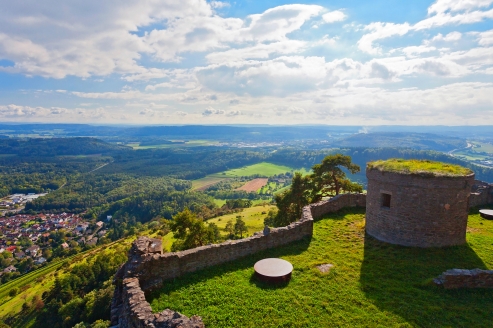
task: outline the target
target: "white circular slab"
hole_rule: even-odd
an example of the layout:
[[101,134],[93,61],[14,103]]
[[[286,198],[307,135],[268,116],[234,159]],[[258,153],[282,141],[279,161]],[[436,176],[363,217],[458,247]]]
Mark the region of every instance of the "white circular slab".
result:
[[482,217],[486,219],[493,219],[493,210],[487,209],[481,209],[483,210],[479,210],[479,212],[481,216]]
[[266,277],[283,277],[292,273],[293,267],[291,263],[282,259],[276,258],[268,258],[258,261],[254,266],[254,270],[259,274]]

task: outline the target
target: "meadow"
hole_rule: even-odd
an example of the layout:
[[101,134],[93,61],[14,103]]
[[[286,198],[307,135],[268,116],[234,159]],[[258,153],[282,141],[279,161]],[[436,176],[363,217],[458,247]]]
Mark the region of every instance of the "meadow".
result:
[[[398,246],[380,242],[364,234],[364,209],[349,209],[328,215],[316,221],[312,238],[250,256],[224,265],[212,267],[165,283],[164,287],[148,297],[154,312],[170,308],[185,314],[202,316],[207,327],[421,327],[490,327],[493,319],[493,294],[491,290],[471,289],[447,290],[432,284],[432,279],[448,269],[455,268],[474,268],[493,269],[493,221],[481,219],[476,212],[469,216],[469,220],[466,245],[446,248],[423,249]],[[255,280],[253,268],[254,262],[267,257],[279,257],[292,262],[294,269],[291,282],[281,285],[268,285]],[[316,267],[322,264],[332,264],[333,268],[327,273],[320,273]]]
[[231,219],[234,225],[237,216],[241,216],[246,225],[248,230],[246,235],[251,235],[255,232],[262,231],[264,227],[264,220],[269,210],[276,207],[272,205],[261,205],[243,209],[241,212],[229,214],[215,218],[207,220],[206,223],[213,223],[217,225],[221,231],[222,236],[226,236],[227,232],[224,229],[228,221]]
[[293,171],[293,168],[287,166],[274,164],[272,163],[263,162],[251,165],[250,165],[235,169],[232,169],[218,174],[216,175],[221,175],[231,177],[233,177],[259,175],[270,177],[279,174]]
[[477,152],[485,152],[491,154],[493,154],[493,144],[489,143],[487,143],[475,142],[475,146],[472,150],[472,151]]
[[272,163],[262,162],[255,164],[246,166],[217,173],[208,175],[205,177],[200,179],[192,180],[192,190],[202,190],[214,184],[229,178],[239,177],[246,176],[253,176],[257,175],[269,177],[280,174],[288,172],[299,171],[306,175],[309,171],[302,168],[300,169],[296,169],[287,166],[274,164]]

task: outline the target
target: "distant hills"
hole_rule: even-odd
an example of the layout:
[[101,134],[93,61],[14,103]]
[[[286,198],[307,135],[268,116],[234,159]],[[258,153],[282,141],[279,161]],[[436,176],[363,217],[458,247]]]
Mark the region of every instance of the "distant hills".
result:
[[449,151],[455,149],[467,147],[467,142],[463,139],[459,138],[433,134],[427,133],[386,132],[377,132],[375,133],[363,133],[355,134],[334,143],[333,145],[339,147],[375,147],[379,148],[390,147],[396,147],[409,148],[421,150],[426,150]]
[[20,156],[65,156],[84,155],[109,154],[113,152],[132,148],[124,146],[107,143],[98,139],[85,137],[78,137],[74,138],[44,138],[22,139],[0,139],[0,154],[14,154]]

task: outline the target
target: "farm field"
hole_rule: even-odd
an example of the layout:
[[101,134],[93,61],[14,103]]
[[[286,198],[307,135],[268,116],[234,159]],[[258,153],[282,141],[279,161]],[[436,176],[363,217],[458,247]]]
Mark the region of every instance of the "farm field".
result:
[[[487,143],[474,142],[475,147],[471,149],[473,150],[471,151],[478,152],[485,152],[491,154],[493,154],[493,144]],[[480,147],[477,147],[478,146]]]
[[292,171],[293,171],[293,168],[286,166],[274,164],[272,163],[263,162],[247,166],[240,168],[232,169],[218,174],[224,175],[229,177],[250,176],[258,174],[259,175],[267,176],[271,176]]
[[456,156],[462,158],[468,161],[484,160],[489,158],[489,157],[475,152],[473,151],[458,151],[453,154]]
[[[276,207],[272,205],[261,205],[259,206],[254,206],[249,208],[245,208],[242,212],[230,214],[207,220],[206,223],[214,223],[220,228],[222,236],[226,236],[227,234],[224,229],[228,221],[231,220],[235,222],[237,216],[241,215],[247,226],[248,230],[247,235],[251,235],[255,232],[262,231],[264,227],[264,220],[268,212],[272,208]],[[261,213],[265,212],[265,214]]]
[[267,184],[268,180],[267,178],[256,178],[246,183],[242,186],[236,189],[237,190],[243,190],[249,192],[255,192]]
[[268,176],[268,177],[283,173],[295,171],[299,171],[305,174],[310,172],[303,168],[299,169],[294,169],[290,167],[275,164],[271,163],[263,162],[235,169],[228,170],[226,171],[208,175],[205,177],[200,179],[192,180],[192,190],[198,190],[196,191],[204,190],[208,187],[226,179],[236,177],[258,175]]
[[198,191],[202,191],[215,184],[227,179],[223,176],[211,175],[209,175],[205,177],[200,179],[192,180],[192,190]]
[[[207,327],[367,327],[490,327],[493,319],[493,294],[490,290],[472,289],[446,290],[431,283],[432,279],[448,269],[455,268],[474,268],[493,269],[493,221],[484,220],[476,213],[469,215],[468,244],[457,247],[424,249],[398,246],[384,243],[364,235],[364,209],[348,209],[325,217],[316,221],[312,238],[250,256],[240,260],[188,274],[180,278],[167,282],[163,288],[148,297],[154,311],[161,311],[168,307],[189,316],[198,315],[202,317]],[[291,281],[287,284],[275,286],[263,284],[254,278],[253,266],[256,261],[269,257],[280,257],[292,263],[294,267]],[[334,264],[333,268],[327,273],[322,273],[315,267],[322,264]]]

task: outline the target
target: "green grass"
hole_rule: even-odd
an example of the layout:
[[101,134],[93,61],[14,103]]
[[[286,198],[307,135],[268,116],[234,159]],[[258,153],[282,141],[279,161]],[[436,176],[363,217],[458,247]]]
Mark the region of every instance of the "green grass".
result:
[[[248,230],[247,235],[251,235],[255,232],[262,231],[264,227],[264,220],[270,208],[276,208],[272,205],[262,205],[243,209],[242,212],[229,214],[215,218],[207,220],[208,223],[214,223],[220,228],[222,236],[226,236],[228,234],[223,230],[228,222],[228,220],[232,220],[234,224],[236,220],[236,216],[242,216],[242,218],[245,222],[247,226]],[[265,212],[265,214],[261,213]]]
[[[170,308],[186,315],[198,315],[202,317],[207,327],[447,327],[490,327],[493,320],[493,293],[489,290],[474,289],[448,290],[430,284],[430,280],[450,268],[493,268],[493,221],[482,220],[477,213],[469,216],[468,244],[456,247],[423,249],[397,246],[380,242],[364,235],[364,209],[352,209],[329,215],[314,223],[314,234],[312,238],[250,256],[233,262],[199,271],[165,283],[164,287],[148,297],[154,312]],[[288,284],[273,286],[258,282],[253,275],[253,266],[256,261],[268,257],[279,257],[290,261],[294,267],[292,279]],[[315,267],[326,263],[334,264],[333,270],[323,275]]]
[[438,176],[465,176],[473,173],[470,169],[457,165],[433,161],[427,160],[419,160],[390,159],[386,160],[380,160],[367,163],[367,167],[371,169],[376,169],[382,171],[395,172],[409,174],[430,174]]
[[268,177],[283,173],[289,172],[293,171],[293,168],[286,166],[274,164],[272,163],[263,162],[235,169],[232,169],[216,175],[221,175],[229,177],[249,176],[256,175],[260,175]]
[[480,147],[476,147],[472,148],[472,151],[477,152],[485,152],[491,154],[493,154],[493,144],[490,143],[474,142],[474,145]]
[[259,163],[235,169],[228,170],[226,171],[208,175],[205,177],[200,179],[192,180],[192,190],[196,190],[204,187],[209,186],[229,178],[258,175],[266,176],[268,177],[283,173],[296,171],[300,171],[304,175],[311,172],[303,168],[299,169],[294,169],[291,167],[264,162]]
[[474,151],[465,150],[463,151],[454,152],[454,156],[463,158],[464,159],[469,161],[484,160],[489,158],[488,156],[482,155],[474,152]]

